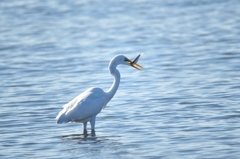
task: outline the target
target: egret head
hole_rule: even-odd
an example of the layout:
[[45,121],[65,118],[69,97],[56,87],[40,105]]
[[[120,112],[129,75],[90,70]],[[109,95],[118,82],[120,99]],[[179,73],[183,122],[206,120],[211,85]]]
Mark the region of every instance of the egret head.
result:
[[131,66],[139,70],[142,70],[142,66],[141,66],[138,64],[137,63],[138,60],[141,55],[140,53],[133,61],[122,55],[117,55],[111,60],[109,64],[109,69],[111,73],[113,69],[117,67],[117,65],[121,64]]

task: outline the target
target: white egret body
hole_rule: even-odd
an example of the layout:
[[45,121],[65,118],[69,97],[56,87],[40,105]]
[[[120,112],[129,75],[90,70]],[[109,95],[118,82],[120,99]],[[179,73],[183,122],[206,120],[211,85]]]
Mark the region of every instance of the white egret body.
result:
[[[110,89],[106,92],[105,92],[100,88],[90,88],[76,97],[71,101],[63,106],[63,110],[59,112],[59,113],[56,118],[58,125],[59,123],[74,122],[78,122],[83,123],[83,126],[84,134],[87,134],[87,122],[90,122],[92,131],[93,134],[95,131],[95,120],[96,116],[106,105],[112,98],[116,92],[119,86],[120,82],[120,74],[118,70],[117,71],[117,66],[120,64],[128,65],[140,70],[143,68],[135,62],[134,63],[123,55],[117,55],[110,61],[109,66],[109,70],[110,74],[114,76],[114,81]],[[138,61],[139,56],[134,60],[134,61]]]

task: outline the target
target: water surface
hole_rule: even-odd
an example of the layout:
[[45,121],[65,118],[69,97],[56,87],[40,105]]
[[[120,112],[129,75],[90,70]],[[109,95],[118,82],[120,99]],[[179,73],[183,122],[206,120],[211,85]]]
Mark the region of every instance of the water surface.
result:
[[[151,1],[137,0],[132,2],[121,0],[116,2],[111,0],[103,1],[39,1],[30,0],[20,1],[14,0],[10,1],[2,0],[0,4],[0,79],[0,99],[1,111],[0,130],[1,134],[0,143],[0,158],[7,158],[143,158],[223,158],[234,159],[240,157],[240,107],[240,71],[240,28],[240,4],[238,0],[220,1],[193,1],[185,0]],[[96,136],[82,136],[82,125],[73,123],[57,125],[55,121],[55,117],[61,109],[61,106],[88,88],[94,86],[108,90],[114,80],[108,73],[108,61],[117,54],[123,54],[133,59],[141,52],[145,52],[139,62],[145,69],[141,72],[125,66],[118,66],[122,76],[119,90],[107,107],[97,116],[96,129]]]

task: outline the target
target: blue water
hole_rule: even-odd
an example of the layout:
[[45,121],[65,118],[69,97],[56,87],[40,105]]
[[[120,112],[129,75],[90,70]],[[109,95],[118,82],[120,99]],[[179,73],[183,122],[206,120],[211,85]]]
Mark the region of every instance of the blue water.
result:
[[[39,1],[29,0],[1,0],[0,5],[0,115],[0,158],[94,158],[98,159],[115,158],[170,158],[183,158],[187,159],[208,158],[237,159],[240,155],[240,29],[240,2],[236,0],[202,0],[198,1],[184,0],[149,1],[141,0],[132,1],[122,0],[118,1],[110,0],[78,0],[43,0]],[[119,66],[122,77],[118,92],[104,110],[97,116],[96,127],[96,136],[82,137],[82,125],[74,123],[56,125],[55,118],[62,106],[80,93],[93,86],[108,90],[114,80],[108,73],[108,64],[111,58],[117,54],[123,54],[133,60],[141,51],[145,53],[138,62],[145,68],[142,72],[126,66]]]

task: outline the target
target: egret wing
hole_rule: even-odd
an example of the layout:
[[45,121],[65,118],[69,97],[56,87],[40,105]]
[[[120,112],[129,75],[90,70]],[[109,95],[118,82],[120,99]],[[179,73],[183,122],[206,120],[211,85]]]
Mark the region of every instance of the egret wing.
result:
[[87,120],[94,116],[95,116],[100,112],[104,105],[105,101],[105,94],[103,90],[99,88],[90,88],[78,96],[76,97],[71,101],[63,106],[63,109],[56,118],[58,123],[67,122],[71,121],[82,122]]

